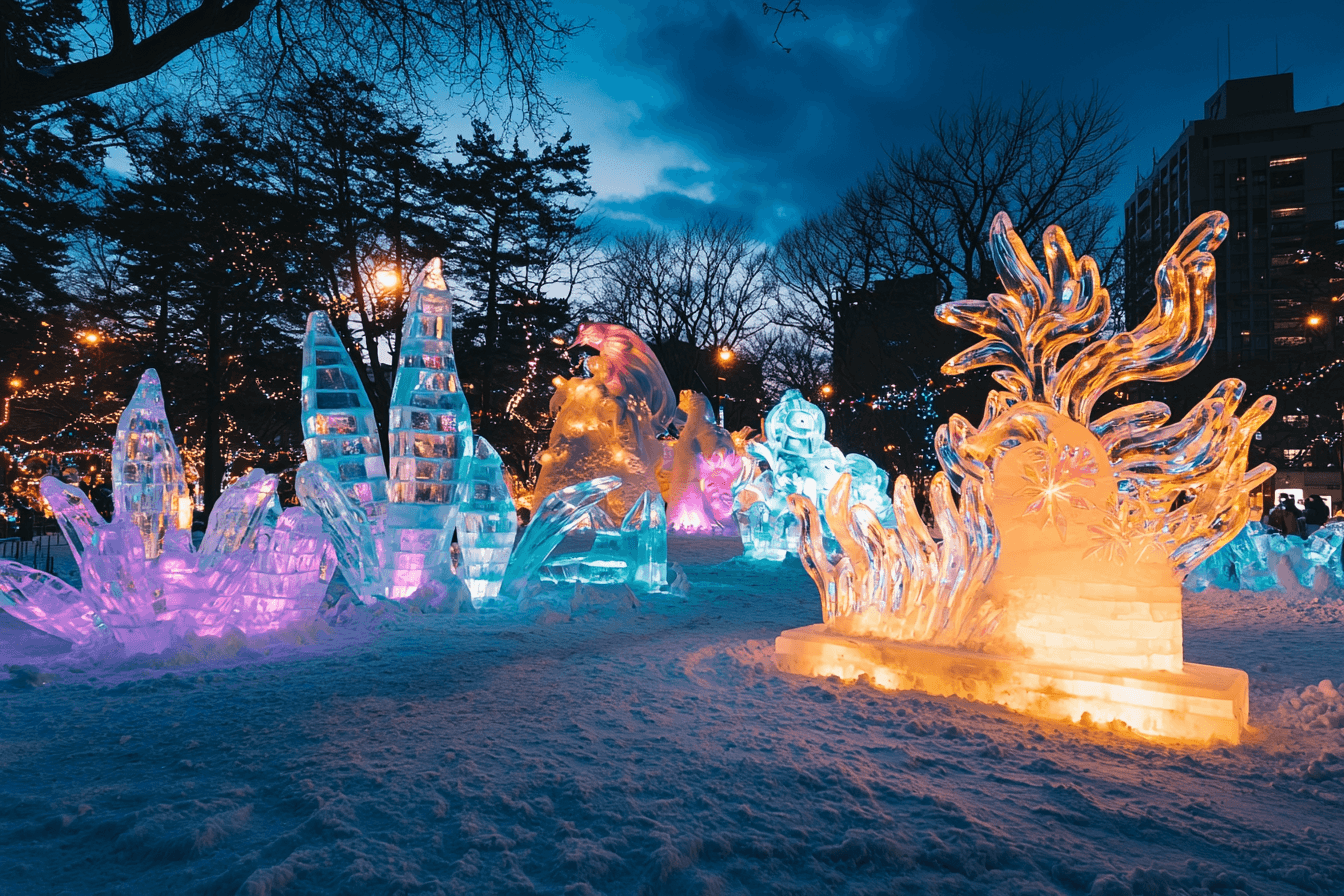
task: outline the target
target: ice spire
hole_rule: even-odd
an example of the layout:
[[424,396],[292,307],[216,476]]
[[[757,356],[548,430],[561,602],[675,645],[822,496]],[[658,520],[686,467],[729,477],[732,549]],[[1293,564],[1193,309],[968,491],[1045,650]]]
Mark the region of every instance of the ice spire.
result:
[[302,403],[301,420],[307,459],[322,464],[351,499],[363,508],[375,533],[381,532],[387,504],[387,476],[374,413],[359,375],[326,313],[319,310],[310,314],[304,341],[301,386]]
[[[513,546],[518,527],[516,508],[500,456],[486,439],[478,436],[474,440],[474,454],[457,525],[457,534],[461,555],[459,574],[470,590],[474,604],[479,605],[498,597]],[[444,530],[444,539],[451,538],[451,531]]]
[[116,513],[139,529],[143,541],[145,559],[153,559],[162,552],[165,537],[170,533],[191,528],[193,507],[187,489],[183,466],[167,421],[159,377],[154,369],[147,369],[142,377],[132,399],[120,417],[113,446],[111,471]]
[[452,531],[472,457],[472,437],[470,413],[456,369],[452,342],[451,297],[442,274],[441,260],[435,258],[412,282],[389,414],[389,452],[391,461],[385,566],[394,568],[389,596],[399,598],[408,596],[434,576],[432,570],[449,562],[444,535]]

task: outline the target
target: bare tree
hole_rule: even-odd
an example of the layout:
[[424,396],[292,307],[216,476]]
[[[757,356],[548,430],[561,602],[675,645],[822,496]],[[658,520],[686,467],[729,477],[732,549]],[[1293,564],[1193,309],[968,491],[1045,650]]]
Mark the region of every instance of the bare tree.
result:
[[833,353],[837,321],[841,319],[854,294],[869,288],[875,280],[900,278],[906,274],[907,238],[893,227],[893,209],[885,181],[879,174],[871,174],[845,192],[834,209],[809,218],[780,238],[772,259],[772,272],[782,288],[776,314],[778,323],[806,334],[811,342]]
[[932,126],[932,142],[917,150],[893,150],[881,170],[890,194],[893,227],[910,238],[917,265],[941,278],[948,296],[983,295],[993,290],[995,277],[986,237],[995,213],[1007,210],[1023,239],[1032,244],[1050,223],[1065,228],[1078,254],[1090,253],[1108,237],[1114,210],[1103,198],[1117,173],[1128,138],[1120,129],[1120,110],[1097,88],[1085,99],[1048,100],[1046,92],[1024,88],[1015,107],[1006,107],[995,99],[978,97],[962,112],[942,115]]
[[0,47],[0,111],[32,109],[89,95],[149,77],[177,59],[193,56],[221,81],[245,84],[264,93],[343,68],[371,81],[397,84],[413,99],[440,85],[470,97],[478,107],[517,109],[529,123],[544,119],[554,106],[541,88],[541,77],[561,64],[565,43],[584,26],[559,18],[547,0],[220,0],[111,0],[83,6],[94,17],[85,20],[71,3],[6,4],[16,19]]
[[604,265],[596,297],[584,310],[592,317],[629,326],[655,347],[682,342],[702,349],[723,346],[740,346],[767,326],[767,314],[777,290],[770,263],[771,253],[751,240],[746,222],[728,223],[712,216],[700,222],[690,222],[674,233],[647,232],[618,238]]

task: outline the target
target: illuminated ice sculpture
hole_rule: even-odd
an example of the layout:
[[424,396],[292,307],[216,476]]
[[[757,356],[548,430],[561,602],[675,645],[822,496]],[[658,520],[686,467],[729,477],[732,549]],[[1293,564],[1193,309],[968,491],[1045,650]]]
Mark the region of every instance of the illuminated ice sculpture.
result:
[[[843,475],[825,499],[824,515],[840,547],[827,551],[819,508],[808,495],[789,498],[802,523],[802,560],[820,589],[824,624],[783,632],[776,644],[778,665],[785,670],[852,680],[864,674],[875,684],[996,703],[1044,717],[1124,727],[1143,735],[1187,741],[1238,741],[1248,713],[1248,679],[1244,672],[1183,662],[1180,579],[1238,533],[1248,516],[1250,490],[1274,472],[1268,464],[1246,472],[1248,443],[1273,410],[1273,398],[1262,397],[1237,417],[1245,384],[1225,379],[1178,422],[1157,401],[1132,404],[1093,419],[1093,407],[1102,396],[1129,381],[1171,381],[1188,373],[1205,354],[1214,336],[1213,251],[1226,235],[1227,218],[1214,211],[1190,224],[1156,271],[1157,306],[1134,330],[1093,342],[1108,321],[1111,303],[1092,258],[1076,258],[1058,226],[1044,232],[1045,274],[1038,269],[1004,213],[994,218],[989,249],[1004,290],[985,301],[965,300],[939,306],[938,319],[978,334],[983,340],[943,365],[949,375],[989,365],[1002,389],[990,392],[979,427],[956,415],[937,432],[936,448],[943,471],[931,482],[930,501],[942,542],[935,541],[918,514],[905,476],[894,486],[897,526],[884,526],[866,506],[849,502],[850,480]],[[1086,342],[1068,361],[1061,353]]]
[[668,529],[686,534],[738,534],[732,508],[733,486],[740,474],[744,459],[737,454],[732,435],[714,422],[711,408],[707,397],[690,390],[680,392],[679,408],[686,418],[674,444],[667,503]]
[[[311,314],[305,336],[302,381],[302,422],[307,458],[295,481],[300,500],[320,516],[332,541],[348,584],[364,598],[406,599],[425,587],[457,576],[465,582],[477,607],[499,599],[507,570],[537,570],[554,543],[538,558],[529,546],[522,561],[510,567],[518,525],[515,501],[500,456],[485,439],[472,433],[470,414],[457,372],[452,341],[452,301],[439,259],[432,260],[412,282],[389,415],[390,477],[384,464],[375,416],[361,379],[334,326],[323,311]],[[550,516],[556,525],[569,528],[586,518],[587,509],[561,503]],[[530,533],[548,529],[534,520]],[[598,489],[598,500],[612,489]],[[518,548],[536,543],[525,538]]]
[[1228,590],[1258,592],[1276,589],[1287,589],[1295,585],[1318,592],[1328,586],[1344,590],[1344,568],[1341,564],[1341,547],[1344,543],[1344,522],[1330,522],[1305,539],[1285,535],[1259,522],[1247,522],[1236,537],[1206,559],[1185,579],[1184,588],[1197,593],[1211,586]]
[[336,567],[334,554],[317,516],[297,507],[280,511],[276,498],[277,478],[254,469],[225,490],[214,507],[199,548],[193,550],[191,540],[192,510],[182,463],[166,419],[159,378],[148,369],[120,420],[114,442],[112,473],[115,513],[112,522],[105,522],[80,490],[47,476],[40,487],[65,536],[80,570],[82,587],[77,590],[51,575],[10,562],[0,563],[0,604],[8,614],[56,636],[81,644],[112,637],[130,652],[157,653],[169,646],[174,637],[189,633],[218,636],[233,628],[252,635],[314,619]]
[[573,347],[586,346],[599,352],[585,361],[589,376],[557,377],[550,408],[554,421],[548,446],[538,457],[541,468],[534,491],[533,506],[539,506],[547,495],[578,483],[606,476],[619,476],[623,484],[605,497],[604,503],[612,514],[622,518],[646,490],[661,494],[659,476],[664,450],[659,438],[671,424],[685,421],[664,370],[651,349],[634,332],[617,324],[584,322],[579,327]]
[[[740,478],[735,489],[734,508],[745,557],[778,561],[799,550],[800,534],[798,520],[787,502],[791,495],[804,496],[815,504],[831,491],[842,475],[848,473],[855,484],[850,497],[853,502],[864,501],[885,525],[895,525],[893,506],[886,494],[889,476],[867,457],[857,454],[845,455],[825,439],[826,428],[825,415],[819,407],[803,398],[797,389],[789,389],[767,415],[761,439],[746,443],[747,452],[770,468],[754,479]],[[829,528],[823,525],[824,537],[831,538]]]

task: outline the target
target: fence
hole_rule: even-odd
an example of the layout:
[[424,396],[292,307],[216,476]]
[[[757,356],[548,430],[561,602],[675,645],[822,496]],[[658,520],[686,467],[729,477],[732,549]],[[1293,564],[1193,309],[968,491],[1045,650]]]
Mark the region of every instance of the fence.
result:
[[17,537],[0,538],[0,559],[16,561],[50,573],[54,573],[54,565],[53,551],[66,544],[64,536],[57,531],[35,535],[31,541],[23,541]]

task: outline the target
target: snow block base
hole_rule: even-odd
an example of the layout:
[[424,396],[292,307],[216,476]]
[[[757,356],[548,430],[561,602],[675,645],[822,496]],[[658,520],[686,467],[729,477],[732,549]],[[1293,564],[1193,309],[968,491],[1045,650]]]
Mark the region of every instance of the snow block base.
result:
[[848,682],[865,675],[876,688],[908,690],[1002,705],[1017,712],[1050,719],[1108,727],[1116,722],[1145,737],[1196,743],[1219,741],[1237,744],[1248,720],[1248,675],[1240,670],[1186,663],[1181,672],[1153,671],[1098,671],[1055,665],[1031,659],[997,656],[949,648],[836,634],[821,623],[783,632],[776,640],[776,664],[781,671],[818,677],[836,676]]

